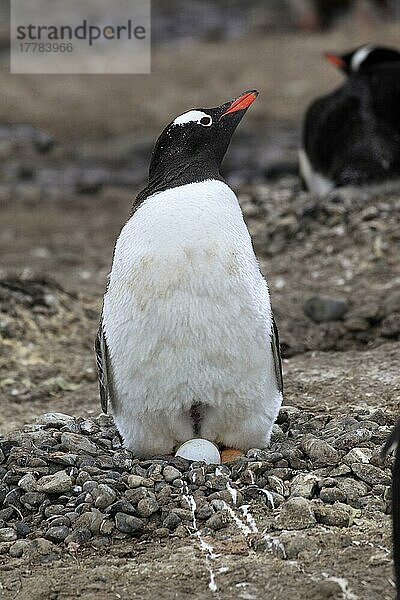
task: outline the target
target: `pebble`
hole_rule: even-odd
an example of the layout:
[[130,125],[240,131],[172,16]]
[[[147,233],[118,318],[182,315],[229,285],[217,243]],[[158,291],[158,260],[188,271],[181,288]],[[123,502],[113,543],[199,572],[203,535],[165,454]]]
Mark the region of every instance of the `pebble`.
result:
[[[290,487],[290,496],[293,497],[299,496],[303,497],[307,499],[312,499],[316,492],[318,479],[315,475],[311,474],[299,474],[293,478]],[[284,487],[282,491],[284,494]]]
[[142,517],[146,518],[157,512],[159,510],[159,506],[158,502],[154,499],[149,497],[150,498],[145,498],[139,501],[137,506],[138,514]]
[[[250,528],[250,522],[241,508],[244,503],[259,527],[253,546],[293,558],[318,550],[308,532],[321,523],[325,527],[351,527],[355,517],[378,520],[390,512],[391,459],[382,462],[378,454],[392,424],[392,418],[382,411],[354,410],[351,416],[337,418],[326,414],[320,415],[285,405],[280,412],[270,447],[266,449],[253,448],[232,464],[216,466],[193,463],[174,457],[154,460],[140,460],[114,443],[118,437],[109,415],[88,419],[73,417],[50,417],[22,432],[16,432],[0,440],[3,462],[0,466],[0,531],[6,539],[0,541],[0,552],[18,558],[24,554],[44,556],[46,561],[58,556],[59,549],[68,547],[72,552],[89,543],[96,548],[106,548],[123,535],[144,539],[174,537],[183,538],[193,534],[193,508],[198,529],[207,537],[221,530],[220,536],[239,535],[238,524],[232,516],[230,509]],[[268,531],[284,531],[273,542],[262,536],[264,521]]]
[[315,466],[320,466],[337,465],[340,459],[340,455],[336,449],[325,441],[309,434],[303,438],[301,446],[304,452],[313,462]]
[[225,512],[220,512],[213,515],[208,519],[205,523],[206,526],[213,530],[219,530],[228,526],[230,519],[228,514],[227,511],[223,511]]
[[36,483],[36,491],[46,493],[60,493],[67,492],[71,490],[73,484],[71,476],[65,471],[58,471],[52,475],[42,476]]
[[154,481],[150,479],[148,479],[138,475],[129,475],[127,480],[129,488],[149,487],[153,487],[154,485]]
[[54,427],[58,428],[63,426],[74,421],[74,417],[63,413],[51,412],[50,413],[46,413],[42,415],[37,419],[37,423],[41,424],[46,427]]
[[291,530],[304,529],[312,527],[316,524],[316,519],[311,501],[301,497],[290,498],[290,499],[279,507],[277,517],[274,524],[278,529],[284,529]]
[[167,465],[164,469],[163,472],[163,476],[165,480],[167,483],[171,483],[175,480],[182,477],[182,473],[177,469],[171,465]]
[[115,502],[117,495],[116,491],[109,486],[110,485],[100,484],[96,489],[91,492],[92,497],[95,501],[95,507],[101,510],[103,510]]
[[85,436],[69,432],[64,432],[61,436],[61,445],[71,452],[74,453],[86,455],[95,456],[99,453],[98,447]]
[[55,543],[59,543],[65,540],[69,534],[70,532],[69,528],[64,525],[60,525],[62,526],[56,526],[50,527],[47,531],[45,535],[45,538]]
[[120,531],[124,533],[136,533],[142,530],[144,526],[144,522],[140,519],[134,516],[129,515],[124,513],[117,513],[115,516],[115,522],[116,528]]
[[36,479],[32,473],[28,472],[19,480],[18,485],[20,488],[26,492],[36,491]]
[[65,538],[65,542],[68,546],[71,542],[80,545],[84,544],[90,540],[92,536],[91,532],[88,528],[83,527],[76,529]]
[[370,464],[355,463],[351,465],[352,472],[360,479],[368,484],[372,485],[381,484],[386,485],[390,484],[391,478],[380,468]]
[[348,465],[352,465],[354,463],[365,463],[365,464],[369,463],[373,452],[367,448],[354,447],[342,458],[343,462]]
[[319,522],[325,525],[340,527],[349,527],[354,516],[354,510],[346,504],[340,502],[336,502],[332,505],[323,504],[315,505],[314,510]]
[[5,527],[0,529],[0,542],[9,542],[13,541],[17,539],[17,533],[14,528],[9,527]]
[[180,524],[182,520],[176,513],[172,512],[171,512],[163,521],[162,525],[169,530],[175,530]]
[[10,556],[15,558],[19,558],[23,556],[27,551],[31,545],[31,541],[27,540],[18,540],[10,547],[9,552]]
[[206,520],[210,518],[214,513],[214,512],[213,508],[208,504],[206,504],[196,510],[196,518],[202,520]]
[[348,306],[346,301],[340,299],[318,296],[313,296],[304,303],[303,309],[305,314],[312,320],[317,323],[332,321],[337,321],[342,319],[348,310]]

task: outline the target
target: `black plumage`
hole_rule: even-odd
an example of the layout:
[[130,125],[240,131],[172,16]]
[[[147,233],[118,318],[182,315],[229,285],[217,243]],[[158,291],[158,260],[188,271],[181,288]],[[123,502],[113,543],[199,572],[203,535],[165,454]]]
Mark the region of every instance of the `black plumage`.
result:
[[[307,110],[303,128],[302,145],[311,173],[323,176],[334,187],[352,184],[359,185],[374,181],[380,181],[400,176],[400,60],[373,65],[366,68],[360,67],[358,71],[351,74],[342,85],[331,93],[316,100]],[[303,179],[308,188],[314,191],[312,177],[302,168]]]

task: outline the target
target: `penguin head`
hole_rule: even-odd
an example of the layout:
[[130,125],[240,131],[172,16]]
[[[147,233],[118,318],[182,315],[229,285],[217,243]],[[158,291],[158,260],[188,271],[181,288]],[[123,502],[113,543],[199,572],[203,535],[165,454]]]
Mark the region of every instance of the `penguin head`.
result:
[[218,172],[222,161],[229,145],[232,135],[248,108],[256,98],[258,93],[255,89],[243,93],[237,98],[214,108],[200,108],[192,109],[175,118],[163,131],[156,142],[152,155],[149,170],[149,179],[167,175],[175,169],[190,169],[195,164],[205,172],[210,171],[210,173]]
[[382,46],[375,46],[371,44],[366,44],[352,51],[342,54],[325,53],[325,57],[330,63],[339,68],[347,75],[363,72],[374,66],[390,62],[400,62],[400,52],[394,49]]

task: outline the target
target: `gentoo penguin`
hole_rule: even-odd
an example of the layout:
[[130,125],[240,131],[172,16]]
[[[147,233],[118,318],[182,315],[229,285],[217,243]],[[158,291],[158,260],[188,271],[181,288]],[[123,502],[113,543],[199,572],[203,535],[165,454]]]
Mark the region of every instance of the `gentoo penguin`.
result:
[[400,62],[400,52],[392,48],[370,44],[366,44],[344,54],[326,53],[325,58],[332,64],[340,69],[347,75],[362,72],[372,67],[392,62]]
[[390,452],[395,451],[395,459],[392,476],[392,517],[393,539],[393,557],[397,592],[396,599],[400,600],[400,454],[399,450],[400,436],[400,419],[399,419],[392,431],[383,449],[382,454],[383,456],[387,456]]
[[148,184],[139,194],[134,204],[131,216],[117,239],[96,344],[101,399],[104,412],[110,403],[115,422],[126,447],[141,457],[172,453],[176,446],[197,436],[225,447],[247,450],[252,447],[265,447],[269,442],[271,431],[282,401],[282,377],[278,335],[271,310],[268,287],[259,267],[237,198],[220,174],[220,166],[235,130],[248,108],[257,97],[257,91],[247,91],[236,99],[214,108],[189,110],[174,119],[163,131],[155,144],[150,163]]
[[[308,189],[320,197],[334,188],[345,185],[360,185],[368,182],[379,181],[400,176],[400,56],[395,50],[365,46],[354,51],[335,58],[337,63],[348,76],[343,84],[331,93],[314,101],[308,109],[303,123],[302,147],[299,153],[299,166],[302,179]],[[329,55],[331,63],[333,55]],[[379,62],[379,56],[384,62]]]

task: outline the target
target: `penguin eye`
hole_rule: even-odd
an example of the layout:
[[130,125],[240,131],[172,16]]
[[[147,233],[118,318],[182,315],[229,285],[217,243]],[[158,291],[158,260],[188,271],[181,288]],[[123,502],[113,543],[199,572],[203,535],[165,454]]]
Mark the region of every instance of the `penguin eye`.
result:
[[212,123],[212,118],[209,116],[205,116],[200,119],[199,123],[204,126],[210,126]]

